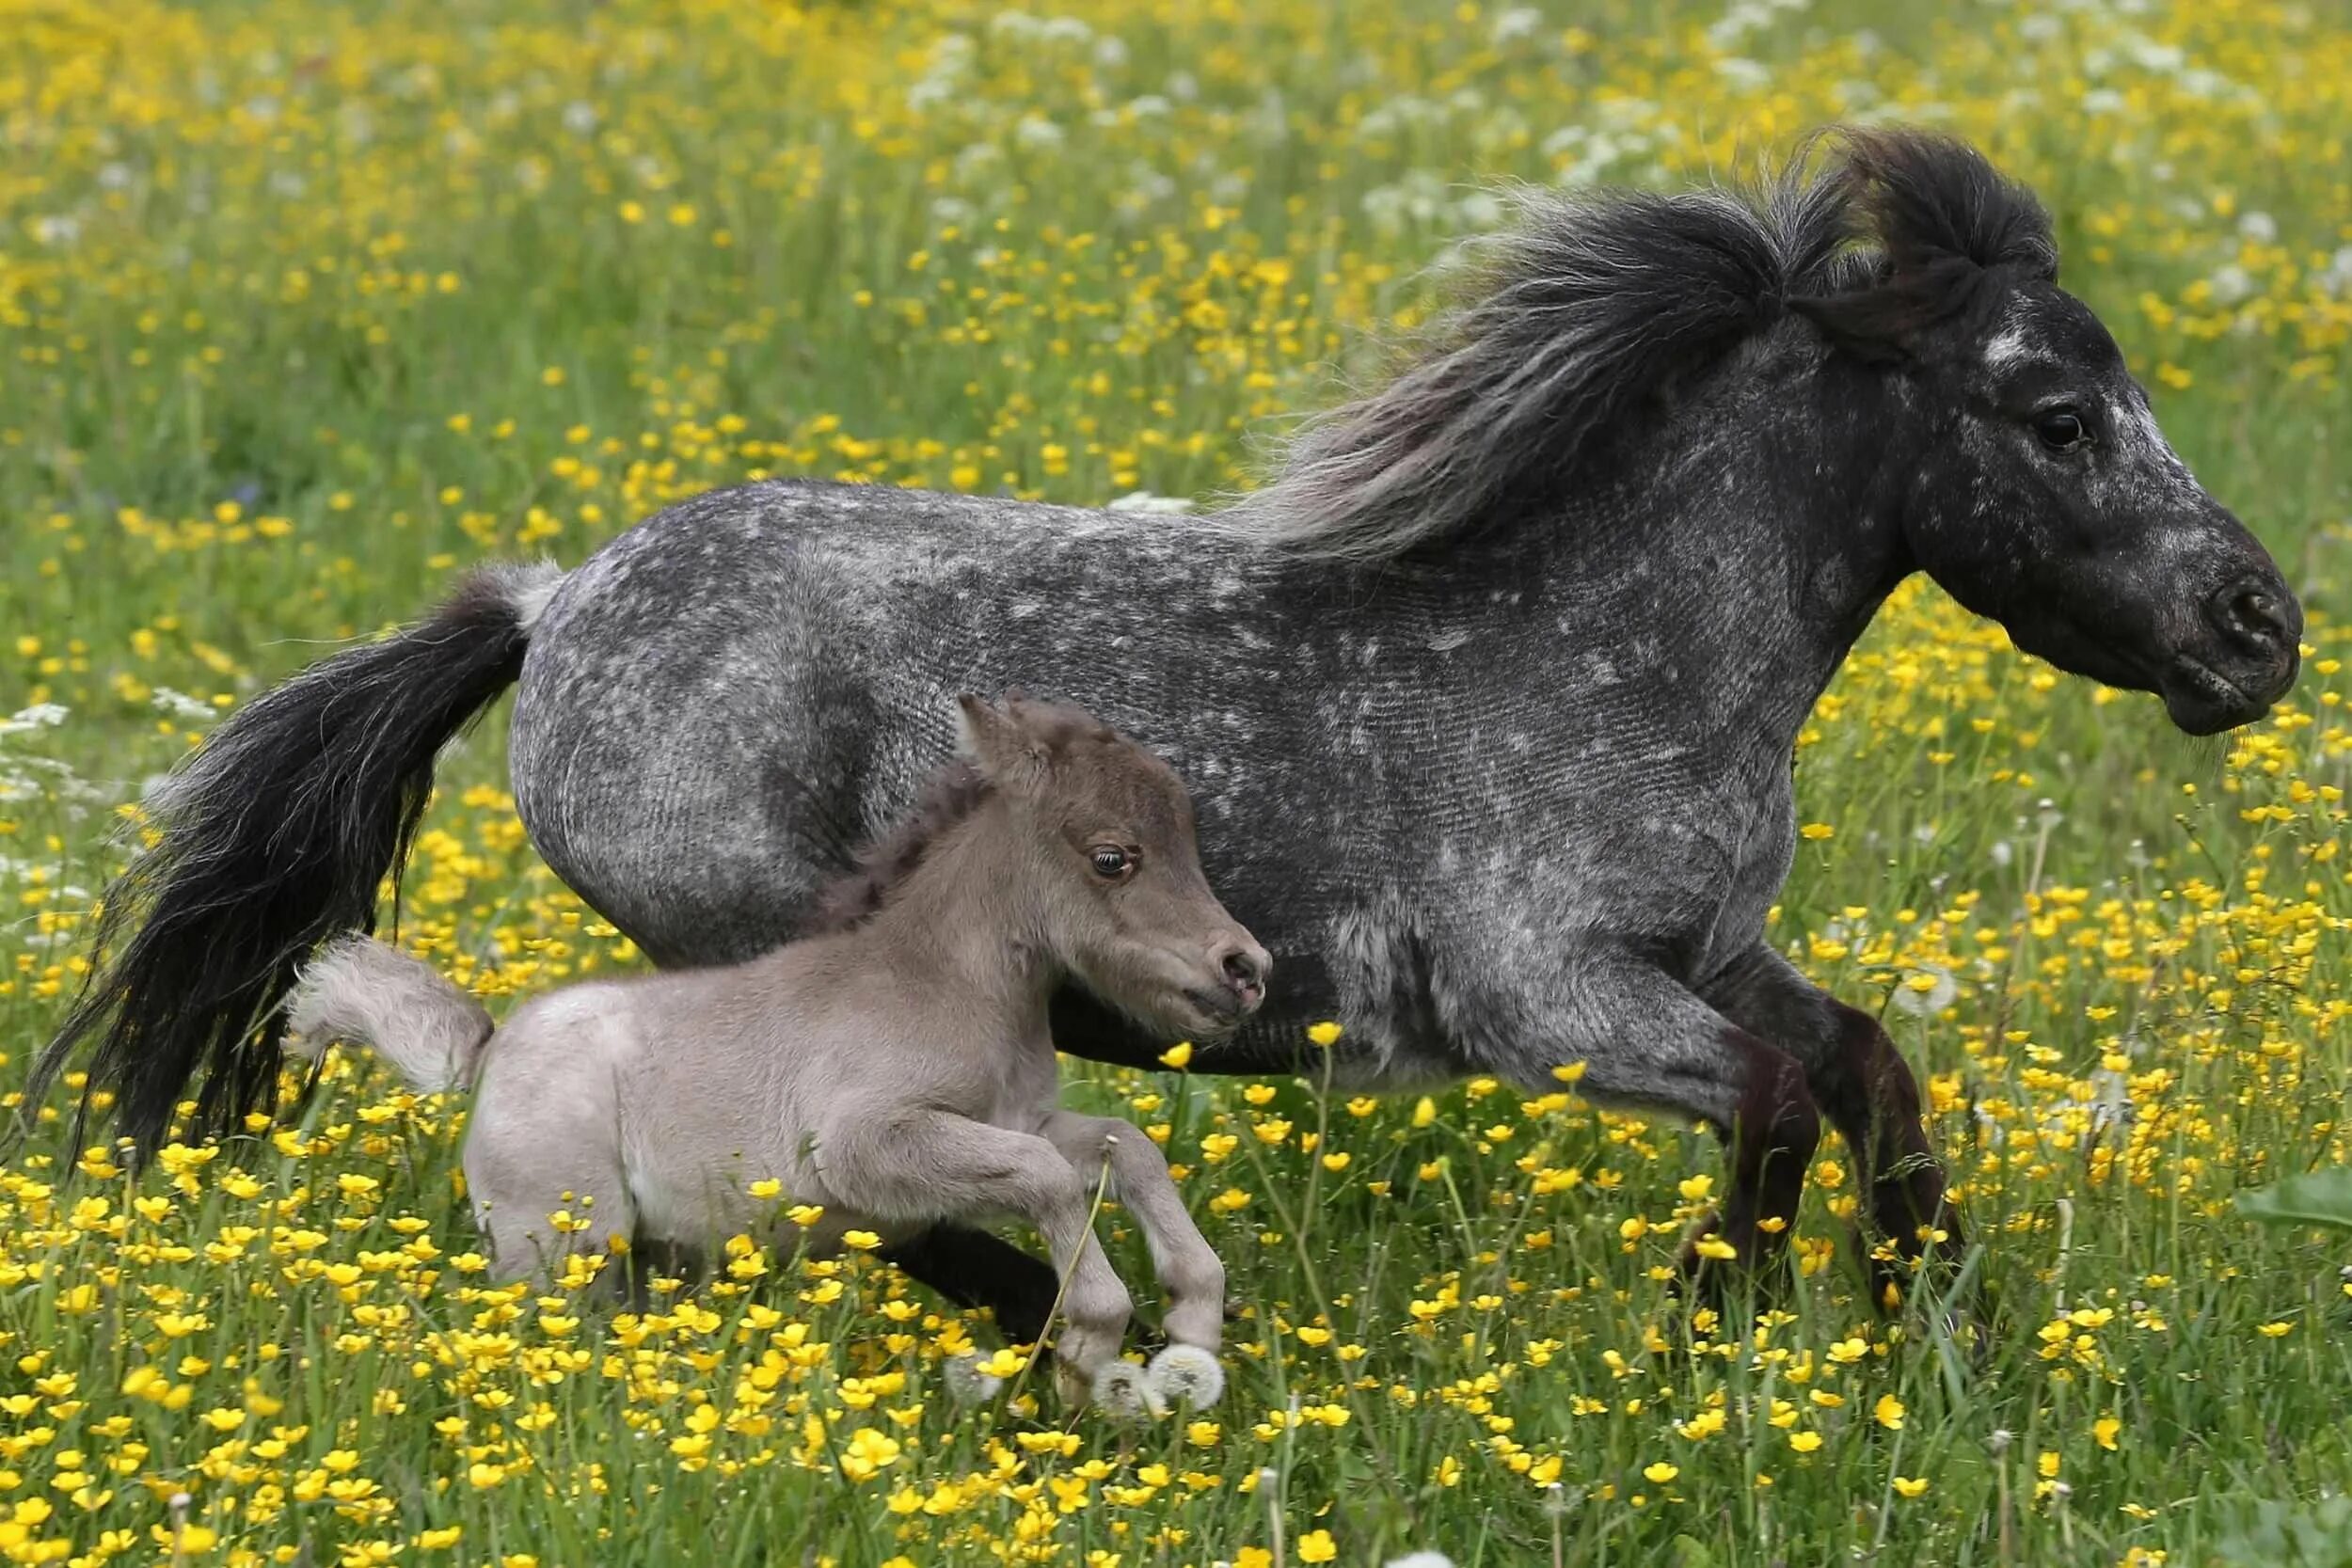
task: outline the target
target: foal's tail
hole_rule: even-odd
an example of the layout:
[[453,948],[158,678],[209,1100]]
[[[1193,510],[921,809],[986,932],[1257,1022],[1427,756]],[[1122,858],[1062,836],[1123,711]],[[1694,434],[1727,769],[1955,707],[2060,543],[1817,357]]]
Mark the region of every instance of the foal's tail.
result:
[[424,962],[365,936],[346,935],[330,942],[302,971],[286,1006],[285,1050],[306,1060],[316,1061],[331,1040],[364,1047],[392,1067],[421,1094],[470,1087],[494,1024],[480,1003]]
[[437,752],[518,676],[531,631],[561,577],[553,566],[500,566],[475,572],[436,613],[388,639],[342,650],[242,707],[186,759],[148,802],[160,836],[106,892],[96,924],[98,969],[36,1067],[25,1101],[33,1104],[85,1040],[93,1040],[83,1109],[99,1094],[112,1094],[120,1131],[149,1153],[163,1140],[183,1097],[201,1076],[190,1134],[230,1131],[275,1101],[284,1022],[278,1009],[310,949],[332,936],[373,929],[380,883],[399,871],[428,799]]

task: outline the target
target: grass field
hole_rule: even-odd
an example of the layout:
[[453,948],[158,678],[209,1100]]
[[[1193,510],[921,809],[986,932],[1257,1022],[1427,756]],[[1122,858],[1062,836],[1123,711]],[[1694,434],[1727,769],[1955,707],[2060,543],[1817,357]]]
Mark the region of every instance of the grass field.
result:
[[[462,563],[526,553],[571,562],[661,502],[747,475],[805,473],[1091,502],[1240,487],[1274,416],[1316,405],[1425,310],[1455,244],[1499,217],[1498,180],[1672,182],[1748,168],[1821,121],[1901,117],[1965,133],[2040,187],[2059,216],[2068,281],[2113,325],[2184,455],[2275,549],[2312,608],[2305,682],[2270,721],[2214,745],[2175,738],[2154,702],[2061,679],[1918,583],[1902,593],[1820,707],[1798,755],[1805,842],[1772,935],[1844,998],[1879,1008],[1926,1073],[1998,1315],[1976,1363],[1875,1316],[1837,1239],[1855,1201],[1842,1149],[1825,1148],[1796,1241],[1804,1271],[1783,1314],[1676,1354],[1666,1267],[1718,1164],[1703,1136],[1478,1083],[1419,1103],[1072,1065],[1079,1094],[1163,1135],[1244,1300],[1221,1408],[1127,1433],[1017,1391],[965,1407],[942,1369],[977,1335],[870,1259],[811,1265],[752,1252],[638,1317],[485,1278],[454,1185],[460,1109],[340,1072],[296,1123],[125,1176],[45,1104],[0,1182],[0,1552],[12,1561],[543,1564],[1375,1564],[1421,1549],[1467,1564],[2352,1562],[2344,1243],[2244,1221],[2233,1194],[2348,1155],[2346,548],[2352,519],[2352,17],[2335,4],[1872,5],[1070,0],[1052,14],[942,0],[899,3],[0,0],[0,1053],[20,1073],[85,971],[84,918],[140,789],[230,707],[331,644],[414,613]],[[497,719],[452,758],[403,898],[404,936],[493,999],[637,959],[533,859],[511,807]]]

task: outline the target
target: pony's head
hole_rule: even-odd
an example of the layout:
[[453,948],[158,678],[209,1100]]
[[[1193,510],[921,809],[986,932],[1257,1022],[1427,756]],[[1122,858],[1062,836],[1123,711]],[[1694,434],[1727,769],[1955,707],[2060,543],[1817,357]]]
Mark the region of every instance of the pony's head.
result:
[[[1518,225],[1493,240],[1480,292],[1438,322],[1429,352],[1379,390],[1304,428],[1270,483],[1228,514],[1258,537],[1296,554],[1375,565],[1485,534],[1543,541],[1558,529],[1566,498],[1592,495],[1629,464],[1673,467],[1722,417],[1699,393],[1716,374],[1755,379],[1771,356],[1741,358],[1740,344],[1777,335],[1775,370],[1820,367],[1843,445],[1831,456],[1791,455],[1820,494],[1872,492],[1868,527],[1899,531],[1889,565],[1924,569],[1964,605],[2003,624],[2022,648],[2111,685],[2159,692],[2181,727],[2204,734],[2261,718],[2296,674],[2301,610],[2265,549],[2196,482],[2164,438],[2112,339],[2086,306],[2058,289],[2051,224],[2037,201],[1962,142],[1912,130],[1845,131],[1810,178],[1800,162],[1755,199],[1727,190],[1528,194]],[[1789,386],[1778,380],[1750,404],[1787,409]],[[1757,488],[1753,507],[1767,515],[1791,499]]]
[[1076,708],[1009,696],[999,705],[968,694],[961,699],[964,755],[1003,802],[1016,836],[1023,905],[1041,942],[1098,998],[1168,1036],[1224,1036],[1260,1006],[1272,959],[1211,891],[1200,864],[1190,797],[1173,770],[1155,754]]
[[1999,622],[2020,648],[2111,686],[2160,693],[2175,724],[2195,735],[2217,732],[2261,718],[2295,681],[2302,611],[2270,556],[2232,513],[2201,487],[2165,438],[2113,339],[2090,309],[2057,285],[2057,251],[2047,216],[2035,198],[1963,144],[1914,132],[1849,132],[1837,174],[1875,250],[1848,287],[1789,304],[1819,325],[1837,348],[1872,365],[1918,438],[1898,444],[1907,467],[1899,520],[1908,556],[1964,606]]

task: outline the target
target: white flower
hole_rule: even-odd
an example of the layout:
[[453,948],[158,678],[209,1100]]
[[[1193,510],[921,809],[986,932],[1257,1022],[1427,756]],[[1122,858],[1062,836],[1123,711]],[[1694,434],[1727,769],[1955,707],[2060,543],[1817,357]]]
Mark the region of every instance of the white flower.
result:
[[157,686],[151,696],[151,705],[158,710],[180,720],[192,722],[209,722],[218,718],[218,711],[210,704],[172,689]]
[[1953,1005],[1958,996],[1958,982],[1948,970],[1937,965],[1927,964],[1921,966],[1897,987],[1890,1000],[1897,1010],[1913,1017],[1931,1017]]
[[1772,76],[1770,69],[1758,61],[1740,56],[1724,56],[1713,62],[1717,74],[1736,88],[1752,91],[1759,89],[1770,83]]
[[0,719],[0,735],[21,733],[39,728],[55,727],[62,723],[71,712],[66,706],[51,703],[42,703],[22,709],[7,719]]
[[1490,35],[1494,43],[1501,44],[1536,36],[1543,24],[1542,11],[1531,7],[1517,7],[1501,12],[1495,19]]
[[1165,1407],[1156,1400],[1156,1393],[1143,1369],[1123,1360],[1113,1360],[1101,1367],[1092,1381],[1092,1402],[1115,1420],[1136,1421],[1164,1413]]
[[1003,1380],[981,1370],[979,1359],[971,1354],[950,1357],[943,1366],[945,1380],[951,1399],[959,1405],[977,1405],[991,1399],[1003,1387]]
[[2231,305],[2243,301],[2256,291],[2254,281],[2242,266],[2231,261],[2217,268],[2209,280],[2214,296],[2220,304]]
[[1146,1370],[1146,1379],[1156,1404],[1167,1408],[1184,1404],[1201,1409],[1216,1403],[1225,1389],[1225,1376],[1215,1354],[1200,1346],[1172,1343],[1156,1355]]
[[1106,507],[1107,511],[1168,515],[1184,514],[1194,510],[1195,503],[1191,499],[1162,496],[1137,489],[1110,501]]
[[2352,245],[2345,245],[2337,249],[2332,255],[2329,265],[2319,275],[2318,281],[2330,294],[2341,295],[2352,294]]
[[1059,125],[1041,115],[1031,114],[1020,120],[1015,128],[1015,138],[1023,146],[1035,149],[1057,148],[1066,140],[1066,134]]

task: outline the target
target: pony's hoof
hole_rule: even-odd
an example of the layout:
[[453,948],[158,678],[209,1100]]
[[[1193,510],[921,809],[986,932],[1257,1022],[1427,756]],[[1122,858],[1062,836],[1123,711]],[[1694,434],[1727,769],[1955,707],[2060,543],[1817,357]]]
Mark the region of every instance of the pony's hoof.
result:
[[967,1354],[949,1358],[943,1366],[944,1379],[951,1399],[957,1405],[969,1407],[983,1403],[993,1398],[1004,1386],[1003,1380],[983,1369],[981,1358],[975,1354]]
[[1140,1421],[1165,1414],[1166,1408],[1145,1370],[1124,1360],[1114,1360],[1100,1368],[1092,1379],[1092,1402],[1112,1418],[1124,1421]]
[[1151,1361],[1145,1375],[1159,1402],[1166,1407],[1185,1406],[1203,1409],[1217,1403],[1224,1390],[1225,1377],[1216,1354],[1203,1347],[1180,1343],[1168,1346]]

